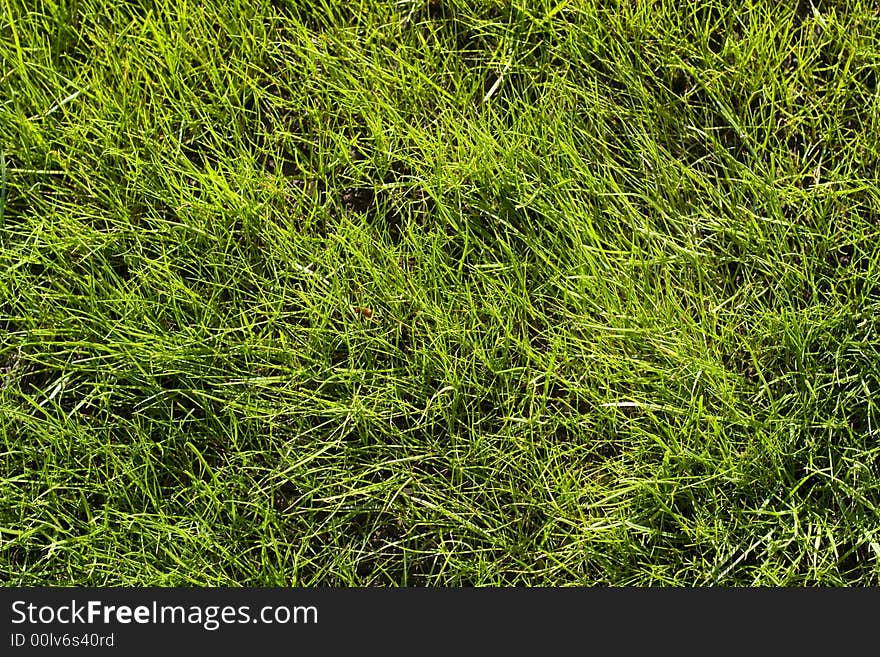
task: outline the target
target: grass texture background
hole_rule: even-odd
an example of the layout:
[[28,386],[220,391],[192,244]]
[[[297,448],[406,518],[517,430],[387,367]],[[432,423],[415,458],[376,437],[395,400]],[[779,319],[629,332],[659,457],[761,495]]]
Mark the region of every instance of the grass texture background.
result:
[[591,585],[880,585],[880,316],[880,93],[880,13],[871,1],[668,0],[359,0],[140,0],[115,4],[91,0],[0,0],[0,580],[10,584],[338,586]]

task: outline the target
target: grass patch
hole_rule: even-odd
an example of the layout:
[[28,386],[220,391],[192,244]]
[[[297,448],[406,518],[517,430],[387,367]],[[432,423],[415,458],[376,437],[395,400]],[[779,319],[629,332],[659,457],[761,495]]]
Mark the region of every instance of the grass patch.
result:
[[880,193],[880,15],[871,2],[653,2],[434,0],[341,2],[140,0],[112,7],[90,0],[2,0],[0,33],[0,578],[12,584],[143,585],[879,585],[880,581],[880,416],[875,392],[880,388]]

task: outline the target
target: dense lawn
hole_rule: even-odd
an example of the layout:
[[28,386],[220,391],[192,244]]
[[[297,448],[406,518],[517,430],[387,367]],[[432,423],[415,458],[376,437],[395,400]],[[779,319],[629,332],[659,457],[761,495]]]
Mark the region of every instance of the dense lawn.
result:
[[662,0],[207,0],[0,0],[0,581],[13,584],[172,585],[880,585],[880,89],[880,13],[873,2]]

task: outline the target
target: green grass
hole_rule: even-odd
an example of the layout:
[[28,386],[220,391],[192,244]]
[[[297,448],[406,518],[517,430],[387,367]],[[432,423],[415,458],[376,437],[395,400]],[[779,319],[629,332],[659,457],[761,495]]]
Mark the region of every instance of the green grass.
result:
[[797,2],[689,0],[361,0],[142,0],[118,5],[94,0],[0,0],[0,581],[20,585],[880,585],[880,90],[880,12],[867,0]]

